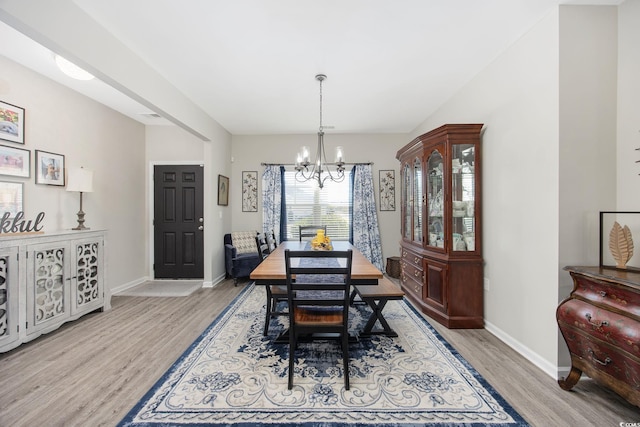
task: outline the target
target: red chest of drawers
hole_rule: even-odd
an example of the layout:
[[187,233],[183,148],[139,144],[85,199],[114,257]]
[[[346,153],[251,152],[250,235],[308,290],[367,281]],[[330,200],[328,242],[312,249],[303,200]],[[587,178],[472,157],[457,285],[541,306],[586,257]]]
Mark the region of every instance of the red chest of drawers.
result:
[[558,381],[561,388],[569,391],[577,382],[583,373],[618,393],[631,403],[640,407],[640,273],[594,267],[564,267],[573,277],[574,287],[569,297],[560,304],[556,312],[558,324],[570,352],[572,367],[568,376]]

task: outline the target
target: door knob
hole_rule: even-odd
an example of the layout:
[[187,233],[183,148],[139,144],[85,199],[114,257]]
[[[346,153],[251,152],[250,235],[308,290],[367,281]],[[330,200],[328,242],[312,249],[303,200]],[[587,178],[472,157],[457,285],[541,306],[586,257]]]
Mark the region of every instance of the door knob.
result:
[[203,219],[201,216],[198,221],[201,223],[203,223]]
[[204,228],[202,225],[198,227],[198,230],[202,231]]

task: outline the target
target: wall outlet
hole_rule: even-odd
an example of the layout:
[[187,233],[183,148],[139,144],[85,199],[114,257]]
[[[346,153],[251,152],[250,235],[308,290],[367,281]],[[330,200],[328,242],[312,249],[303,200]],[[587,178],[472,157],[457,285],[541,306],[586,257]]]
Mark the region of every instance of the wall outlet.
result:
[[485,291],[489,291],[490,287],[490,282],[488,278],[484,278],[484,289]]

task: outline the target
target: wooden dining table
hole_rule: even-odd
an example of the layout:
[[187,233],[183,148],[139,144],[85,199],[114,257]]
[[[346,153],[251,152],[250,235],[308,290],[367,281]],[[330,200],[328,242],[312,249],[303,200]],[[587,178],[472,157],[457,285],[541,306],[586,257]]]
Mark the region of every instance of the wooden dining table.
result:
[[[251,272],[250,279],[254,280],[256,285],[282,285],[286,284],[286,272],[284,251],[287,249],[294,250],[305,250],[309,242],[289,241],[284,241],[265,259]],[[331,242],[334,250],[341,251],[350,249],[353,251],[351,281],[353,285],[377,285],[379,280],[383,278],[383,273],[368,260],[364,256],[361,252],[348,242],[340,241]]]

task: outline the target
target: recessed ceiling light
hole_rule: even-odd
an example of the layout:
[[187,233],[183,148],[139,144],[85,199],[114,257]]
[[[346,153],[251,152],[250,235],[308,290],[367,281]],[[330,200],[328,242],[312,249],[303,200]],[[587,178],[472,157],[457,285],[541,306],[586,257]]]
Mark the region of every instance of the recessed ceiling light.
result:
[[55,62],[62,72],[71,77],[78,80],[90,80],[94,78],[94,76],[59,55],[55,54]]

